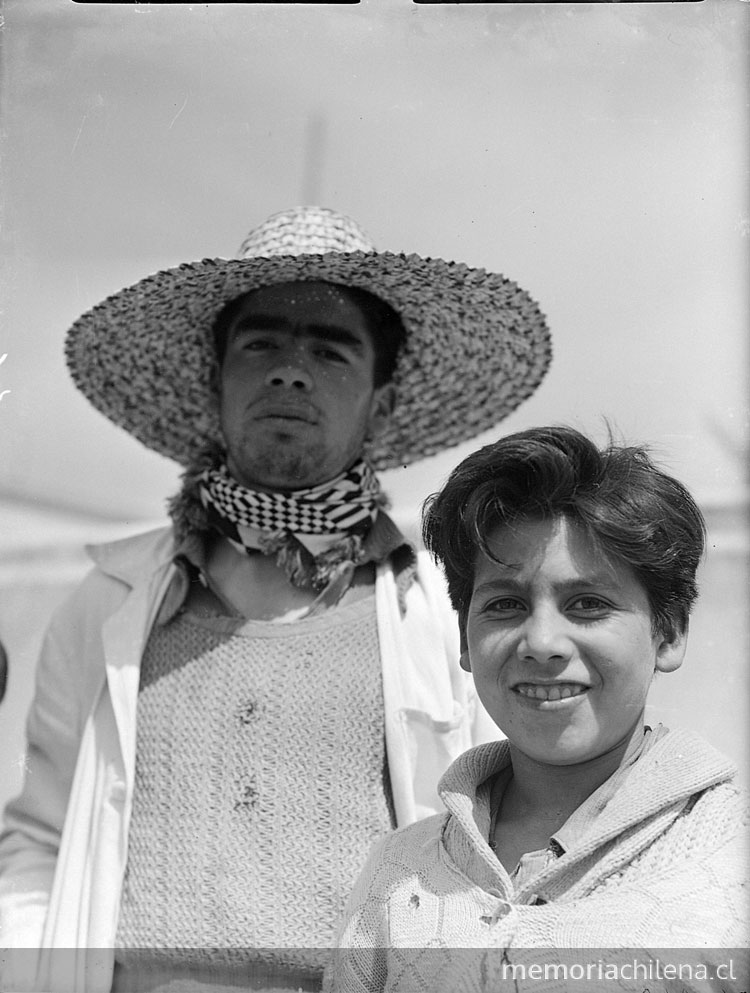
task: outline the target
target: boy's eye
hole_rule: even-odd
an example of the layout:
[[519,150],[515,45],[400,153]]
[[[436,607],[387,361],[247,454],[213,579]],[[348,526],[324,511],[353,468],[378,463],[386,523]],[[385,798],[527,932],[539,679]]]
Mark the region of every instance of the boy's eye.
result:
[[524,603],[515,597],[508,596],[496,598],[487,603],[484,610],[493,613],[505,613],[516,612],[524,609]]
[[597,616],[602,615],[611,609],[611,605],[606,601],[599,597],[591,595],[580,596],[570,603],[568,609],[577,613],[588,616]]

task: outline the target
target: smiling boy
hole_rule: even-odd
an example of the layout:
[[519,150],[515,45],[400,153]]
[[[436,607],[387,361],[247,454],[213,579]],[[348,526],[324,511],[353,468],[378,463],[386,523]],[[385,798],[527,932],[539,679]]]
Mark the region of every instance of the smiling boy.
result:
[[643,449],[611,446],[602,451],[572,428],[538,428],[512,435],[469,456],[425,508],[424,541],[445,570],[462,637],[462,666],[471,672],[481,701],[507,739],[464,752],[444,775],[438,791],[449,812],[395,833],[375,847],[351,898],[340,934],[341,951],[328,986],[335,991],[494,989],[490,957],[457,953],[458,948],[502,950],[502,966],[523,960],[523,949],[666,948],[725,948],[746,943],[747,812],[731,763],[694,734],[644,726],[644,707],[654,673],[677,670],[685,654],[689,611],[697,595],[695,574],[703,552],[705,529],[700,511],[684,486],[655,467]]

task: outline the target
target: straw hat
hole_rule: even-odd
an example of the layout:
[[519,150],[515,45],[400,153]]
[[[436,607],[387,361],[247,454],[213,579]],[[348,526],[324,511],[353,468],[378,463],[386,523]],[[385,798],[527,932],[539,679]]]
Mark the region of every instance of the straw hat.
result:
[[377,251],[354,221],[330,209],[300,206],[274,215],[247,237],[236,260],[206,259],[156,273],[104,300],[78,319],[67,333],[66,358],[75,384],[95,407],[150,448],[188,467],[207,443],[219,440],[218,397],[210,375],[215,362],[211,326],[220,309],[231,299],[257,288],[292,281],[324,281],[365,289],[385,300],[400,314],[407,332],[394,375],[398,398],[391,424],[369,453],[377,469],[405,465],[465,441],[498,423],[538,387],[552,358],[549,335],[543,315],[528,293],[503,276],[438,259]]

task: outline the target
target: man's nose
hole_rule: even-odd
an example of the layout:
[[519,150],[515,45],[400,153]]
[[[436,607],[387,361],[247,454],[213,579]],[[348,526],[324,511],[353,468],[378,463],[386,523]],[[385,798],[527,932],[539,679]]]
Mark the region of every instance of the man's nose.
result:
[[570,658],[573,648],[565,617],[553,609],[540,609],[531,612],[525,621],[518,647],[518,651],[520,659],[542,663]]
[[300,354],[287,352],[276,361],[268,371],[265,378],[266,385],[302,391],[311,391],[313,384],[312,377]]

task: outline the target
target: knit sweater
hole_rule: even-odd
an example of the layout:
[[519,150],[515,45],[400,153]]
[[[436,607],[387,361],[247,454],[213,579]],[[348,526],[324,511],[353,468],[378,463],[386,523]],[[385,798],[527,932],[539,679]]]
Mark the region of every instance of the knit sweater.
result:
[[[694,958],[698,947],[709,974],[724,950],[747,944],[748,815],[746,799],[734,783],[735,770],[726,758],[691,733],[676,730],[665,735],[639,759],[592,826],[569,851],[546,866],[515,893],[511,878],[487,844],[490,815],[487,790],[478,787],[511,762],[508,742],[497,742],[471,749],[456,760],[441,780],[439,791],[448,812],[399,830],[375,846],[350,898],[339,933],[337,958],[326,979],[325,989],[337,993],[388,992],[461,993],[477,990],[574,989],[569,979],[513,975],[514,985],[504,986],[509,966],[526,962],[532,949],[537,963],[568,949],[628,950],[687,949]],[[640,973],[631,983],[613,987],[642,991],[650,985]],[[683,974],[678,990],[722,988],[693,982]],[[734,971],[747,969],[747,958]]]
[[[135,783],[138,679],[145,643],[175,573],[173,532],[162,529],[91,550],[97,567],[54,615],[39,659],[36,694],[29,718],[28,766],[22,795],[7,808],[0,843],[0,937],[3,947],[32,950],[0,955],[0,983],[7,989],[55,990],[59,993],[109,993]],[[375,586],[376,619],[384,706],[384,727],[389,777],[397,821],[401,826],[434,813],[438,806],[437,781],[453,759],[472,744],[494,739],[498,732],[477,700],[470,677],[458,667],[458,632],[441,575],[425,551],[418,553],[414,580],[401,588],[396,566],[390,559],[377,567]]]
[[394,825],[385,772],[382,689],[373,597],[369,597],[323,615],[289,625],[181,615],[169,624],[153,630],[143,660],[138,706],[136,784],[118,936],[116,990],[129,970],[143,972],[145,958],[170,962],[173,978],[200,965],[215,984],[226,978],[227,957],[220,948],[236,949],[228,962],[252,964],[257,977],[266,968],[279,977],[287,969],[295,990],[301,978],[319,975],[345,900],[372,843]]

